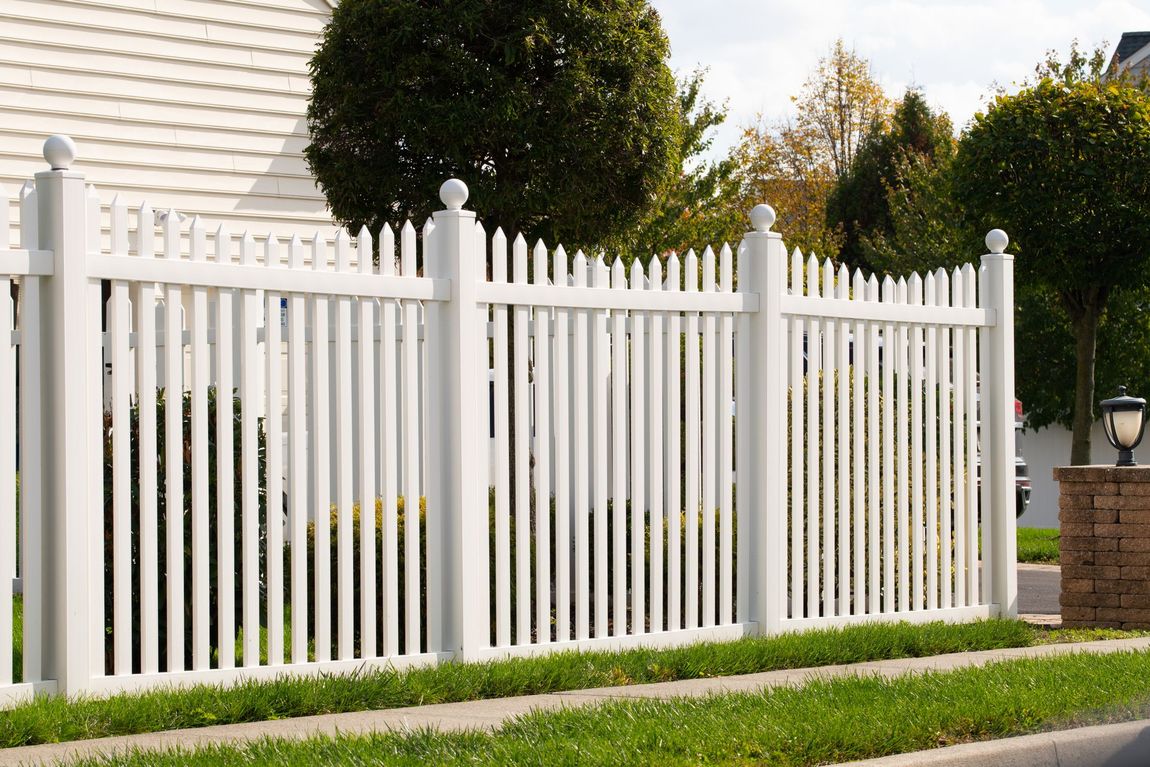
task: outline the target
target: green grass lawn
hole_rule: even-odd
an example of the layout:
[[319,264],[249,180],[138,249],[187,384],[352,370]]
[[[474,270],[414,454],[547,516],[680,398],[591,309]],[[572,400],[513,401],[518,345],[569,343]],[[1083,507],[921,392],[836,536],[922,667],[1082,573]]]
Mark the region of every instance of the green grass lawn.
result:
[[673,765],[720,764],[817,765],[868,758],[1098,722],[1140,718],[1150,713],[1150,653],[1129,653],[1104,656],[1073,655],[1039,660],[1020,660],[945,673],[886,680],[874,677],[814,681],[802,687],[694,699],[610,702],[583,709],[526,715],[491,733],[440,734],[431,732],[312,739],[305,741],[268,740],[238,747],[225,746],[77,761],[76,765],[200,765],[273,764],[278,766],[328,764],[605,765]]
[[1059,560],[1059,529],[1049,529],[1017,527],[1017,561],[1029,563],[1057,564]]

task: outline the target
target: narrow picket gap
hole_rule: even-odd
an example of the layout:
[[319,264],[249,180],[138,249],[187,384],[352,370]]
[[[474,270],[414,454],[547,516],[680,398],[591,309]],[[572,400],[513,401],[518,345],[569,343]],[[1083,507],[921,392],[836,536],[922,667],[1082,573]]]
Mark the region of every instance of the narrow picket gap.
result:
[[[649,314],[648,372],[649,435],[648,470],[649,515],[650,523],[650,555],[648,567],[649,599],[650,608],[648,630],[655,633],[665,630],[664,617],[664,531],[665,507],[664,475],[677,473],[667,470],[664,454],[664,393],[663,366],[665,341],[664,334],[665,312],[653,312]],[[648,280],[649,290],[656,292],[662,291],[663,270],[659,257],[651,257]]]
[[[513,334],[513,357],[511,362],[514,390],[511,416],[514,420],[514,440],[511,451],[515,470],[514,493],[515,586],[515,645],[530,644],[531,626],[531,606],[530,463],[530,450],[531,434],[530,425],[529,350],[530,346],[529,329],[531,306],[519,305],[512,308]],[[519,284],[527,284],[527,244],[520,233],[512,244],[512,282]]]
[[[419,349],[418,338],[419,306],[415,300],[404,300],[402,305],[401,391],[402,448],[400,452],[402,475],[402,492],[404,499],[404,585],[402,599],[404,622],[404,654],[418,654],[422,648],[421,611],[421,517],[419,464],[421,431],[420,426]],[[416,232],[409,220],[401,231],[400,262],[402,277],[417,277]]]
[[[702,500],[700,496],[700,436],[700,332],[698,312],[686,312],[686,387],[685,446],[686,450],[685,469],[685,581],[684,592],[686,629],[700,627],[699,614],[699,527]],[[694,250],[689,250],[684,264],[685,292],[698,292],[700,275],[698,258]]]
[[[159,673],[160,668],[159,657],[159,593],[161,578],[159,566],[157,399],[157,290],[154,282],[139,282],[133,297],[137,338],[136,390],[138,395],[140,555],[140,669],[145,674]],[[137,216],[137,258],[156,259],[155,215],[153,210],[145,204],[139,208]]]
[[[836,499],[838,510],[838,601],[837,614],[841,616],[849,615],[851,611],[852,580],[851,575],[851,527],[850,440],[851,422],[849,367],[850,326],[847,322],[841,321],[837,323],[837,341],[835,365],[835,384],[837,395],[837,488]],[[846,302],[849,298],[849,273],[844,264],[839,270],[835,288],[835,299]]]
[[[626,561],[628,490],[628,424],[627,311],[615,308],[611,313],[611,403],[610,407],[612,512],[609,557],[612,637],[625,635],[627,627],[627,574]],[[628,290],[625,270],[621,259],[616,258],[611,267],[611,290]]]
[[[573,514],[571,476],[572,453],[571,414],[572,381],[571,352],[571,312],[563,307],[556,307],[554,316],[553,379],[554,395],[553,399],[555,487],[555,520],[554,524],[555,544],[555,640],[561,642],[571,640],[571,568],[572,538],[571,523]],[[551,284],[558,286],[567,286],[568,269],[566,253],[560,244],[553,254]],[[580,418],[580,410],[575,410],[576,418]]]
[[[358,631],[359,637],[359,658],[369,658],[377,655],[376,634],[377,619],[376,604],[376,579],[377,561],[376,538],[376,500],[379,495],[376,468],[375,366],[376,302],[373,298],[362,297],[357,300],[358,316],[357,363],[358,375],[356,386],[358,392],[357,445],[359,456],[359,494],[360,514],[359,545],[359,571],[356,577],[360,590]],[[362,275],[373,275],[373,240],[367,227],[363,225],[357,236],[357,272]]]
[[[632,312],[632,323],[630,349],[631,358],[630,397],[630,542],[629,563],[631,606],[631,619],[630,634],[646,633],[646,592],[645,539],[647,530],[646,443],[647,435],[645,413],[647,389],[646,382],[646,341],[647,319],[645,312]],[[630,278],[630,290],[645,290],[645,281],[641,261],[635,259],[632,263]]]
[[[790,411],[789,415],[790,453],[790,617],[801,618],[809,614],[805,609],[811,586],[805,582],[804,548],[806,541],[804,519],[805,502],[804,493],[806,484],[804,452],[807,435],[806,423],[804,418],[806,399],[804,388],[807,374],[806,342],[807,336],[804,322],[797,314],[790,318],[790,361]],[[804,264],[801,252],[796,248],[792,251],[790,267],[790,285],[791,295],[804,296]],[[740,354],[740,360],[746,359]]]
[[[719,319],[719,395],[715,404],[719,430],[719,482],[719,609],[718,622],[723,625],[733,622],[733,568],[733,490],[732,483],[733,461],[733,414],[731,409],[734,398],[733,336],[734,316],[730,313],[723,313]],[[724,243],[720,251],[720,290],[725,293],[733,293],[733,255],[729,245]]]
[[[352,309],[350,296],[338,296],[335,302],[335,361],[334,369],[335,448],[336,572],[336,657],[341,660],[348,660],[354,657],[353,548],[353,459],[354,437],[352,423],[352,409],[354,389],[352,378]],[[340,273],[351,272],[351,242],[346,230],[340,228],[335,239],[335,270]]]
[[[240,451],[241,493],[241,541],[243,665],[249,667],[260,666],[260,584],[262,579],[259,564],[259,448],[257,434],[260,401],[262,397],[257,331],[261,312],[256,290],[242,290],[241,294],[240,355],[241,417]],[[244,233],[240,245],[240,264],[256,267],[256,242],[250,234]]]
[[[307,460],[308,456],[307,383],[308,352],[305,331],[307,322],[308,302],[304,294],[294,293],[288,297],[288,370],[289,490],[289,504],[291,552],[291,663],[302,663],[308,660],[309,583],[307,561],[307,534],[309,483]],[[298,236],[293,236],[289,244],[289,269],[304,269],[304,247]]]
[[[552,583],[551,552],[552,548],[551,525],[551,450],[552,418],[551,414],[552,370],[550,343],[550,315],[548,307],[536,307],[534,311],[534,375],[532,400],[534,407],[534,451],[535,471],[534,475],[535,519],[535,635],[537,643],[551,642],[551,591]],[[538,241],[534,249],[534,285],[548,285],[548,252],[544,242]]]
[[[938,325],[930,324],[925,331],[925,413],[924,418],[926,522],[925,526],[926,580],[926,609],[938,609],[938,573],[940,541],[938,535],[938,457],[937,453],[938,431],[938,395],[937,384],[938,362]],[[937,306],[936,283],[933,273],[928,272],[924,280],[924,303],[929,307]]]
[[[837,494],[835,464],[836,402],[834,395],[836,371],[835,358],[836,321],[826,320],[823,324],[821,399],[822,428],[820,445],[822,460],[821,508],[823,581],[822,616],[836,616],[836,591],[839,585],[836,575],[836,542],[837,538],[836,513]],[[831,260],[825,258],[822,269],[822,297],[831,299],[835,294],[835,273]]]
[[[265,336],[266,423],[265,428],[266,460],[266,485],[267,585],[265,606],[267,617],[267,660],[269,665],[280,665],[284,663],[284,516],[287,510],[284,503],[284,464],[283,443],[284,435],[283,404],[284,400],[283,357],[283,337],[282,294],[274,291],[266,291],[264,312]],[[276,237],[272,235],[266,239],[264,254],[264,267],[271,269],[282,268],[280,245]]]
[[[591,319],[589,310],[579,310],[574,313],[574,344],[571,367],[573,396],[572,413],[584,416],[574,418],[573,448],[574,452],[574,521],[575,639],[580,640],[590,638],[590,576],[589,519],[592,507],[590,466],[593,408],[593,380],[590,376],[593,366],[591,360]],[[588,263],[583,251],[577,251],[572,264],[573,287],[586,287],[588,283]]]
[[[380,338],[379,367],[381,403],[379,417],[381,425],[380,452],[380,476],[382,485],[381,544],[382,632],[382,655],[393,658],[400,653],[400,603],[399,572],[400,552],[398,532],[399,464],[401,419],[399,413],[399,377],[398,317],[400,309],[399,300],[385,299],[380,301]],[[381,276],[394,276],[396,268],[394,231],[385,223],[380,232],[378,257]]]
[[[867,460],[866,483],[868,512],[867,526],[869,592],[868,615],[882,612],[881,587],[882,561],[880,557],[880,535],[882,531],[881,523],[880,490],[882,483],[880,430],[881,410],[879,403],[881,346],[880,341],[880,324],[876,322],[867,323],[866,352],[866,382]],[[876,275],[872,274],[866,283],[864,297],[867,302],[878,302],[880,298],[879,285]]]
[[[682,496],[681,471],[665,471],[665,496],[668,526],[667,535],[667,630],[677,630],[683,627],[682,616],[683,593],[682,576]],[[682,404],[682,321],[680,312],[674,311],[669,314],[666,338],[666,404],[665,413],[666,433],[665,464],[669,467],[682,466],[682,434],[680,417]],[[681,265],[677,253],[672,252],[669,258],[665,284],[668,292],[676,293],[681,291]]]
[[[820,484],[820,451],[821,447],[820,426],[820,406],[822,324],[818,317],[812,316],[807,320],[806,343],[806,437],[807,507],[806,526],[807,552],[806,556],[807,574],[807,617],[817,617],[824,614],[821,609],[822,593],[820,587],[822,582],[820,547],[820,500],[822,496],[822,488]],[[822,296],[817,256],[811,254],[806,265],[807,295],[814,299]]]
[[[853,520],[853,575],[854,591],[851,615],[862,615],[866,613],[866,608],[869,583],[865,557],[867,524],[866,516],[865,477],[867,466],[864,450],[865,414],[864,370],[867,357],[866,341],[868,324],[862,320],[853,322],[850,353],[850,386],[852,405],[852,443],[851,452],[853,460],[852,516]],[[855,269],[851,285],[851,300],[857,302],[865,301],[865,284],[861,269]]]
[[[895,524],[895,454],[894,450],[896,401],[895,394],[895,374],[898,361],[898,340],[893,322],[887,322],[883,324],[881,353],[882,357],[882,475],[883,517],[882,530],[883,552],[883,599],[882,612],[891,613],[897,609],[895,571],[895,543],[897,535]],[[883,279],[881,290],[881,302],[891,304],[897,303],[897,287],[892,278],[888,276]]]
[[[207,288],[192,287],[192,313],[189,324],[191,331],[191,387],[192,523],[191,527],[192,563],[192,670],[209,669],[210,658],[209,617],[210,604],[209,599],[209,516],[210,512],[208,430],[211,363],[208,341],[209,306]],[[192,222],[189,231],[191,261],[206,262],[206,230],[197,216]],[[169,401],[169,409],[175,404]]]
[[[510,486],[511,466],[510,423],[510,393],[508,311],[506,304],[493,305],[494,343],[495,458],[494,475],[495,499],[495,558],[496,570],[495,588],[496,646],[509,646],[511,642]],[[501,229],[497,229],[492,238],[492,281],[499,283],[507,282],[507,240]]]
[[[716,448],[718,408],[716,344],[717,319],[714,312],[706,312],[702,318],[702,498],[700,506],[702,534],[701,607],[701,626],[708,627],[715,625],[716,607],[716,514],[717,506]],[[716,289],[716,267],[714,250],[708,245],[704,250],[702,262],[702,292],[713,293]]]

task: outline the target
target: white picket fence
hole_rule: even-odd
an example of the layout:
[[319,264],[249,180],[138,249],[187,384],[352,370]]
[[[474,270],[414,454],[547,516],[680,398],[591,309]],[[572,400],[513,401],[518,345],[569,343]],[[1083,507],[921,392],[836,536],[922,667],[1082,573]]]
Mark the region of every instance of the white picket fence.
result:
[[[0,562],[11,572],[19,549],[22,596],[0,578],[0,697],[19,701],[39,690],[69,694],[499,657],[559,650],[664,645],[874,620],[963,620],[1016,613],[1014,576],[1012,259],[994,232],[981,266],[882,283],[785,250],[766,205],[752,212],[753,229],[740,245],[625,265],[486,232],[467,210],[462,182],[444,184],[444,209],[422,227],[347,237],[233,238],[226,229],[115,199],[106,205],[74,170],[65,144],[50,140],[45,152],[52,166],[19,194],[21,247],[0,252]],[[13,680],[10,623],[14,601],[23,609],[23,664]]]

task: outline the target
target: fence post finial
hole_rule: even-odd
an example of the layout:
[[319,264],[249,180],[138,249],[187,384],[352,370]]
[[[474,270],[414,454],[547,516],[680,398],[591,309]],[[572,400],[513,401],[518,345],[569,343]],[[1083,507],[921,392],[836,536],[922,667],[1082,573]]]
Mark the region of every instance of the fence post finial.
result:
[[750,211],[750,218],[753,229],[757,232],[764,233],[768,232],[776,220],[776,212],[772,207],[766,204],[758,204]]
[[1003,254],[1009,243],[1009,237],[1003,230],[995,228],[989,231],[986,236],[984,241],[991,254]]
[[450,178],[442,184],[439,191],[439,195],[442,202],[449,210],[461,210],[463,205],[468,200],[469,192],[467,185],[462,180],[455,178]]
[[77,150],[75,143],[68,135],[56,134],[46,139],[43,148],[43,156],[53,170],[68,170],[75,159]]

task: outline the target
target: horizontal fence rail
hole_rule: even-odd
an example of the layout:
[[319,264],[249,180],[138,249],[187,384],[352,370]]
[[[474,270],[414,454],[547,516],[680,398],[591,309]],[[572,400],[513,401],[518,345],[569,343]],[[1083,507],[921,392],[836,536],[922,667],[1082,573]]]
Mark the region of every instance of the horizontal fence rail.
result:
[[[105,202],[70,165],[68,142],[53,137],[46,150],[54,165],[19,192],[21,242],[0,244],[0,688],[0,702],[25,700],[37,692],[104,694],[165,684],[213,683],[585,649],[662,646],[871,620],[962,620],[1015,613],[1013,560],[1012,269],[1003,235],[981,263],[900,279],[863,274],[796,252],[788,257],[769,208],[758,206],[743,242],[638,260],[577,252],[482,228],[457,180],[443,184],[444,209],[423,224],[347,235],[258,236],[120,199]],[[16,616],[22,619],[22,661],[14,667]]]

